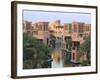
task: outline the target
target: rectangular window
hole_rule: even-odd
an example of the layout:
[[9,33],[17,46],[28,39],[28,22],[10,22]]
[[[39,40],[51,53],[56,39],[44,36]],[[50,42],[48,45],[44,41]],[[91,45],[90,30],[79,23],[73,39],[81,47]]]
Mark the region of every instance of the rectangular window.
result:
[[75,60],[75,53],[73,53],[73,60]]
[[74,24],[74,32],[77,32],[77,24]]
[[73,25],[69,24],[69,33],[73,32],[72,31],[72,26]]
[[84,28],[83,24],[79,24],[79,33],[83,33],[84,32]]

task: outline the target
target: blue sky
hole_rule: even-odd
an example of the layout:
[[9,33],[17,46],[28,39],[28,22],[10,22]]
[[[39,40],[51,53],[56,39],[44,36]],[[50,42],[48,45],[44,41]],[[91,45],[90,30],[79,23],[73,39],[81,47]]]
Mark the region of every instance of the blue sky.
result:
[[48,22],[58,20],[62,21],[61,22],[61,24],[68,23],[70,23],[74,21],[81,22],[89,23],[90,25],[91,21],[91,14],[87,13],[82,13],[68,12],[59,12],[45,11],[36,11],[32,10],[34,11],[30,10],[24,10],[23,13],[23,19],[29,21],[37,22],[38,21],[44,21]]

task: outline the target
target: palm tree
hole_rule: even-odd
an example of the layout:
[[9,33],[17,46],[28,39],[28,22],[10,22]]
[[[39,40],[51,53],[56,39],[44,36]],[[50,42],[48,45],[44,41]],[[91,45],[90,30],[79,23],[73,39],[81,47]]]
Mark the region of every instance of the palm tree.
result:
[[52,34],[50,34],[50,44],[53,49],[56,48],[56,37]]
[[71,51],[72,42],[72,38],[70,37],[65,37],[65,39],[66,45],[68,50]]
[[67,48],[65,56],[65,61],[64,59],[65,64],[70,64],[71,56],[71,50],[72,42],[72,38],[70,37],[65,37],[66,46]]
[[84,55],[86,56],[86,60],[83,60],[84,65],[90,65],[90,57],[91,57],[90,53],[91,47],[91,37],[90,34],[80,46],[80,49],[79,50],[81,54],[82,52],[81,56],[85,56]]

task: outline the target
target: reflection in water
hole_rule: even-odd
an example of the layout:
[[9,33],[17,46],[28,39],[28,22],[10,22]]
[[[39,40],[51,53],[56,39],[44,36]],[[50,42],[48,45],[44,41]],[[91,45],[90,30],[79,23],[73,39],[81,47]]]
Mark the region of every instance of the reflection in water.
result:
[[59,67],[57,68],[63,67],[62,53],[61,50],[55,49],[52,53],[52,57],[53,61],[52,62],[52,66],[50,67],[54,68],[56,68]]

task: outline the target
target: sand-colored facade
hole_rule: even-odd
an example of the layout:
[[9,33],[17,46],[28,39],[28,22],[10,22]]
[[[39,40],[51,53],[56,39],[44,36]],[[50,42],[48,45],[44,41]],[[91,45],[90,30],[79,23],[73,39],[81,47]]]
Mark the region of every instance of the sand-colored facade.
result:
[[[46,44],[50,47],[51,43],[50,45],[50,39],[51,41],[50,37],[51,33],[54,37],[55,35],[56,43],[56,48],[58,48],[62,50],[68,51],[69,45],[68,46],[65,39],[70,39],[71,41],[71,62],[77,63],[79,61],[80,57],[79,52],[79,48],[80,44],[82,44],[87,36],[90,35],[91,31],[91,24],[87,24],[83,22],[78,22],[66,23],[62,25],[60,21],[61,20],[55,20],[57,21],[47,22],[32,22],[24,21],[23,26],[23,32],[26,32],[32,34],[32,36],[45,43]],[[84,60],[86,57],[87,56],[84,56]]]

